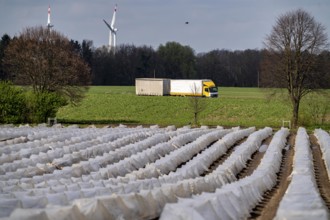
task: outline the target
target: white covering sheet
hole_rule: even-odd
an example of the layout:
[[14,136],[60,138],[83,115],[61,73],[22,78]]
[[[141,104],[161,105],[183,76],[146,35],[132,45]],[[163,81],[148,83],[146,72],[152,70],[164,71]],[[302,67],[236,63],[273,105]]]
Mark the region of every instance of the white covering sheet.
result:
[[[172,126],[163,129],[158,126],[130,128],[119,126],[120,127],[98,129],[94,128],[80,129],[76,127],[64,128],[49,128],[43,127],[13,130],[11,140],[1,141],[0,172],[0,217],[11,219],[144,219],[158,218],[161,213],[161,219],[239,219],[248,217],[251,210],[262,197],[263,192],[271,188],[276,183],[276,173],[279,169],[282,155],[281,153],[289,133],[285,127],[275,134],[257,170],[250,176],[236,182],[235,175],[245,167],[252,154],[258,150],[263,140],[272,134],[272,128],[266,128],[253,132],[256,128],[240,129],[207,128],[191,129],[189,126],[177,129]],[[205,176],[201,176],[218,157],[224,154],[235,142],[247,136],[247,140],[235,148],[231,155],[216,170]],[[314,182],[307,177],[298,179],[310,184]],[[8,133],[3,132],[0,127],[0,135],[8,137]],[[56,168],[52,162],[62,165],[61,169]],[[299,172],[305,171],[305,168],[298,168]],[[296,188],[291,191],[297,193]],[[317,204],[313,209],[318,209]]]
[[319,193],[315,180],[313,166],[313,160],[308,134],[304,128],[300,127],[298,130],[295,143],[295,150],[293,168],[290,185],[281,201],[275,217],[276,220],[299,220],[307,220],[312,219],[325,220],[330,218],[329,211],[325,205]]
[[324,161],[327,171],[329,180],[330,182],[330,134],[325,131],[321,129],[315,129],[314,134],[317,138],[322,152],[322,157]]
[[251,210],[261,199],[263,192],[272,188],[276,182],[276,174],[279,170],[282,156],[281,151],[285,145],[287,136],[289,135],[288,129],[283,128],[275,134],[261,162],[252,175],[235,182],[225,185],[221,188],[217,189],[214,193],[203,193],[188,199],[180,199],[176,204],[167,204],[162,213],[160,219],[244,219],[248,217]]

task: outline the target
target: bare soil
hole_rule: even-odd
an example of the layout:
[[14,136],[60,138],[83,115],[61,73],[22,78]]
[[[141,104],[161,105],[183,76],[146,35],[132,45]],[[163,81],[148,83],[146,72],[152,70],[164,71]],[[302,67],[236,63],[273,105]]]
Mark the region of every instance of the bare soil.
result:
[[315,136],[310,134],[311,148],[313,155],[314,169],[316,180],[319,190],[320,194],[329,210],[330,210],[330,183],[329,179],[322,155],[320,147]]
[[282,150],[283,157],[282,162],[279,173],[276,175],[278,176],[277,183],[272,189],[268,191],[264,194],[264,198],[253,210],[251,214],[251,219],[265,220],[272,219],[275,217],[277,209],[282,198],[287,188],[290,183],[290,175],[292,171],[292,168],[294,151],[293,146],[294,148],[295,135],[289,135],[288,142],[289,146],[288,150]]
[[[266,152],[262,152],[256,151],[252,156],[251,158],[252,159],[247,162],[247,166],[239,173],[237,174],[237,178],[240,179],[245,177],[251,175],[256,168],[260,163],[262,158],[265,153]],[[271,141],[272,137],[269,137],[263,141],[261,145],[269,145],[269,144]]]
[[244,142],[247,138],[243,138],[243,139],[234,144],[233,146],[229,147],[226,153],[227,154],[225,154],[220,157],[210,165],[209,170],[207,171],[202,175],[200,176],[204,176],[210,173],[214,170],[227,159],[237,146]]

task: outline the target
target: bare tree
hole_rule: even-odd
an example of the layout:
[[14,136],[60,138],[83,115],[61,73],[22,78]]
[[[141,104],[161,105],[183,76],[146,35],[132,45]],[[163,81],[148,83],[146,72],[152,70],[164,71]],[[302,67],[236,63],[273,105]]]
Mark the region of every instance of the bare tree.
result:
[[270,34],[266,37],[265,44],[267,51],[267,55],[265,63],[268,64],[267,69],[268,73],[267,76],[269,82],[273,82],[275,86],[281,86],[282,85],[286,87],[292,104],[292,114],[293,126],[297,126],[298,122],[299,109],[300,101],[305,95],[318,88],[317,84],[320,80],[319,78],[320,74],[317,74],[317,57],[327,46],[327,36],[325,32],[325,27],[319,23],[308,13],[300,9],[281,15],[278,19]]
[[194,116],[194,121],[193,123],[196,127],[198,124],[198,118],[200,113],[205,110],[207,106],[207,99],[197,95],[198,91],[196,84],[193,84],[192,88],[191,89],[193,95],[189,97],[189,102],[188,100],[189,108]]
[[6,49],[4,61],[9,73],[16,84],[25,85],[31,85],[35,93],[54,92],[69,97],[71,101],[79,100],[82,96],[86,88],[85,86],[89,85],[91,80],[90,68],[88,66],[79,55],[75,53],[68,39],[57,31],[47,29],[49,28],[38,26],[40,27],[27,27],[18,37],[14,37]]

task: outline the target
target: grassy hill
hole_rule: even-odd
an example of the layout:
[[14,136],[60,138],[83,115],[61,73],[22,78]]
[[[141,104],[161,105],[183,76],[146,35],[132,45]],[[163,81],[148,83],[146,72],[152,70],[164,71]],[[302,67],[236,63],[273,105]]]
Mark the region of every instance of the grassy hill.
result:
[[[63,123],[96,124],[144,124],[173,125],[182,126],[193,122],[193,111],[189,105],[189,97],[176,97],[166,96],[162,97],[152,96],[139,96],[135,95],[135,86],[92,86],[85,98],[79,106],[74,106],[70,105],[60,109],[57,115],[58,120]],[[269,94],[273,91],[268,89],[250,88],[225,88],[219,87],[219,97],[210,99],[208,98],[203,99],[207,108],[199,115],[199,125],[211,125],[234,126],[280,127],[282,124],[282,120],[290,120],[291,116],[290,102],[284,98],[285,90],[277,90],[281,93],[275,98],[269,99]],[[311,127],[319,126],[320,122],[312,117],[315,113],[311,110],[311,102],[307,100],[302,104],[301,115],[301,121],[304,126]],[[330,109],[328,109],[322,127],[330,127]],[[316,99],[313,103],[319,103]],[[321,99],[318,95],[317,99]]]

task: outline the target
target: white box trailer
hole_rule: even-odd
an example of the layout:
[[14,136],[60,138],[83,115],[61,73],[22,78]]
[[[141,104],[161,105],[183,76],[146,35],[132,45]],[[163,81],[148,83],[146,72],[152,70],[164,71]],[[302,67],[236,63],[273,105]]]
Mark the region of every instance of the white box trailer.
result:
[[158,96],[162,96],[169,95],[170,93],[170,79],[156,78],[136,78],[135,83],[136,91],[136,95],[141,95]]
[[170,94],[173,95],[190,95],[195,94],[197,95],[202,94],[202,90],[203,88],[201,80],[171,80],[171,83],[170,88],[171,86]]

